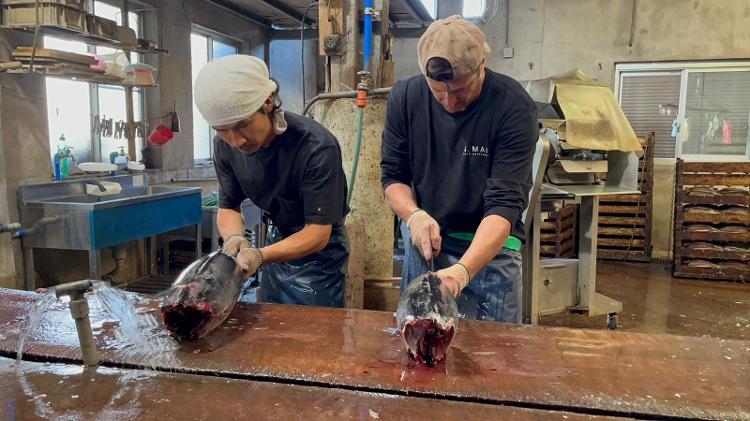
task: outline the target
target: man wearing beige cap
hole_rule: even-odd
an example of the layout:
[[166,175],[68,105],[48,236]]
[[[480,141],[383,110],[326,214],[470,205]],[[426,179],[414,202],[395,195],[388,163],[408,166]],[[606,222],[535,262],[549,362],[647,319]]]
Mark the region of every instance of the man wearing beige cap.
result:
[[423,74],[398,82],[390,93],[383,137],[381,166],[383,186],[387,202],[402,221],[401,228],[405,249],[402,290],[410,280],[432,269],[457,297],[459,312],[468,318],[521,323],[521,248],[525,235],[521,215],[527,206],[534,146],[538,136],[535,103],[517,82],[485,67],[485,54],[490,51],[482,31],[457,15],[433,22],[419,40],[417,51],[420,68]]
[[[346,183],[339,144],[334,136],[320,124],[306,117],[283,111],[278,96],[278,84],[270,78],[265,62],[257,58],[244,55],[230,55],[210,62],[202,68],[196,78],[194,92],[197,109],[218,134],[214,141],[214,161],[219,187],[219,208],[216,222],[224,240],[223,251],[236,256],[243,270],[250,276],[261,268],[258,300],[264,302],[342,307],[344,303],[344,289],[348,258],[348,247],[342,222],[348,210],[345,202]],[[264,218],[271,221],[266,244],[259,248],[252,247],[244,235],[244,223],[239,207],[246,197],[262,210]]]

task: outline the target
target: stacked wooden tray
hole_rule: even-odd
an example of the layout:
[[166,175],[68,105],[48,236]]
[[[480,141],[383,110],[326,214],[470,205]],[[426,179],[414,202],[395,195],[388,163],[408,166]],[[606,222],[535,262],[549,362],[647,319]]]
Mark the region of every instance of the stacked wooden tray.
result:
[[673,272],[674,276],[737,281],[750,281],[750,163],[701,163],[678,160],[676,174],[674,243],[674,261]]
[[576,247],[577,217],[578,206],[569,204],[563,206],[560,210],[550,213],[540,225],[540,257],[545,258],[571,258],[577,255]]
[[616,260],[639,261],[650,261],[651,249],[653,173],[654,143],[655,136],[653,132],[648,135],[643,143],[645,154],[639,159],[638,180],[640,194],[602,196],[600,199],[597,254],[599,258]]

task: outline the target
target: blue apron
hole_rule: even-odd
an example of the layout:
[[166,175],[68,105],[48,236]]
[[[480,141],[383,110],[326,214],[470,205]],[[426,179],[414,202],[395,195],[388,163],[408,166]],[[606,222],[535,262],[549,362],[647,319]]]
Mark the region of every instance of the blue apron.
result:
[[[514,250],[503,248],[491,262],[470,281],[468,285],[456,299],[461,316],[467,319],[497,321],[511,323],[522,323],[522,297],[521,254]],[[429,265],[410,241],[410,235],[406,223],[401,222],[401,232],[405,250],[401,286],[401,292],[405,289],[409,281],[429,271]],[[471,244],[470,242],[443,235],[441,253],[433,259],[434,269],[436,271],[455,264],[463,255]]]
[[[308,305],[332,307],[343,307],[345,298],[345,281],[348,263],[348,241],[343,227],[339,225],[333,225],[330,239],[327,245],[321,252],[312,254],[296,260],[269,264],[262,267],[260,271],[260,284],[257,294],[258,302],[270,303]],[[283,237],[279,230],[271,225],[268,229],[266,245],[270,245],[281,241]]]

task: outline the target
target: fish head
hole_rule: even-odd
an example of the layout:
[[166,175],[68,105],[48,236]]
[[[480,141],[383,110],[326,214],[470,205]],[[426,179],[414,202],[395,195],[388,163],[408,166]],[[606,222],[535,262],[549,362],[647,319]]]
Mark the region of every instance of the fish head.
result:
[[452,293],[435,273],[428,273],[412,280],[402,294],[396,316],[398,324],[409,353],[415,360],[431,366],[443,360],[456,332],[458,317],[458,306]]

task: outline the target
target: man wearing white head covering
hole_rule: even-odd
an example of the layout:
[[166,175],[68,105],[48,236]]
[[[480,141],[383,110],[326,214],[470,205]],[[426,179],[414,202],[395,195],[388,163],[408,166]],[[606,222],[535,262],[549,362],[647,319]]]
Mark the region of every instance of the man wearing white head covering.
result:
[[[217,133],[214,143],[214,162],[219,184],[219,208],[216,222],[224,240],[223,251],[236,256],[244,271],[249,275],[259,272],[260,287],[257,298],[263,302],[333,306],[344,306],[344,282],[348,258],[348,247],[343,227],[343,219],[348,211],[345,201],[346,185],[338,142],[328,130],[313,120],[281,109],[277,84],[271,77],[263,60],[247,55],[231,55],[208,63],[199,72],[194,86],[195,104],[202,115]],[[266,245],[255,249],[244,236],[244,222],[239,209],[242,201],[247,198],[261,209],[264,217],[271,222]]]
[[422,74],[397,83],[389,95],[381,159],[382,181],[386,200],[402,221],[401,230],[405,245],[402,288],[413,278],[433,268],[449,289],[456,295],[460,313],[466,318],[521,323],[521,246],[525,236],[522,214],[527,205],[531,179],[532,155],[538,136],[536,106],[524,89],[513,79],[486,68],[485,55],[489,50],[485,37],[477,26],[456,15],[432,23],[420,38],[417,47],[417,56]]

